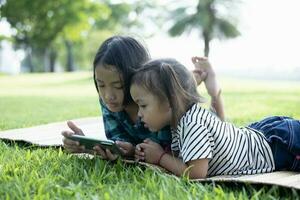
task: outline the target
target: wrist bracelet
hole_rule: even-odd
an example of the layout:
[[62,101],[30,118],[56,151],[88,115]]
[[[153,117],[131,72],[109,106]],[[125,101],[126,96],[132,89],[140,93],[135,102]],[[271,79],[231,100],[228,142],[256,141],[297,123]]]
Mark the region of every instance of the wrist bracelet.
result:
[[157,165],[160,165],[160,162],[162,158],[167,152],[165,150],[160,156],[157,162]]

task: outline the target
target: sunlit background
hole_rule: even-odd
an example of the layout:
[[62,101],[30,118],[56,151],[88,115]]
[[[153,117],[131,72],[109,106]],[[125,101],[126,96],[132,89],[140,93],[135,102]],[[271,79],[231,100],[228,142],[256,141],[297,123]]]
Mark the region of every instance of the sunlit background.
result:
[[[23,6],[22,11],[13,13],[4,9],[7,3],[19,9],[21,3],[11,0],[2,1],[0,31],[1,38],[0,59],[0,72],[14,74],[30,71],[28,64],[28,57],[30,51],[34,72],[50,71],[49,66],[51,52],[55,52],[56,57],[53,71],[61,71],[86,70],[90,69],[94,54],[101,43],[105,38],[115,34],[127,34],[144,41],[148,48],[153,58],[162,57],[174,57],[188,67],[192,67],[190,57],[194,55],[204,55],[204,39],[201,33],[202,28],[195,25],[191,31],[186,31],[173,38],[169,33],[169,29],[177,22],[181,20],[173,11],[187,7],[185,15],[193,15],[199,2],[211,2],[218,17],[227,19],[234,24],[240,35],[233,38],[218,38],[214,35],[210,42],[209,57],[219,74],[227,76],[273,79],[300,80],[300,62],[299,58],[300,48],[300,28],[299,24],[300,14],[300,2],[296,0],[289,0],[283,1],[271,0],[200,0],[176,1],[172,0],[158,1],[89,1],[79,1],[81,5],[70,0],[69,5],[74,4],[74,10],[65,12],[75,12],[84,4],[96,4],[95,8],[83,11],[77,15],[73,14],[65,17],[74,17],[74,20],[70,22],[66,20],[66,26],[62,28],[48,44],[43,47],[38,47],[34,44],[16,41],[20,36],[24,27],[20,28],[22,24],[33,31],[39,22],[34,17],[23,13],[29,19],[20,18],[15,24],[11,24],[10,20],[15,19],[13,15],[21,15],[24,10],[29,9],[28,13],[42,15],[36,11],[29,10],[34,9],[34,5]],[[50,3],[45,5],[45,18],[49,18],[46,23],[53,18],[53,24],[63,20],[53,17],[60,10]],[[56,3],[61,3],[60,7],[66,6],[67,0],[61,0]],[[67,41],[72,49],[68,53],[67,46]],[[31,32],[27,30],[28,37],[32,36]],[[74,60],[68,61],[68,55]],[[36,0],[34,2],[44,2]],[[41,23],[44,18],[40,18]],[[23,1],[27,3],[31,1]]]

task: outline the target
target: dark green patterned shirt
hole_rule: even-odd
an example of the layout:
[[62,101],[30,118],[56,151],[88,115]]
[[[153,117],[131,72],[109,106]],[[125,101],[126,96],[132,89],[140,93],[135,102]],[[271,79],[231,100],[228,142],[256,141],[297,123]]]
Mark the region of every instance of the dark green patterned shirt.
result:
[[170,146],[171,142],[171,136],[170,127],[168,126],[157,132],[151,132],[149,129],[145,128],[143,122],[139,121],[134,125],[129,116],[125,111],[117,112],[112,112],[104,105],[102,101],[100,101],[101,108],[102,112],[105,131],[106,136],[108,139],[116,141],[116,140],[129,142],[135,145],[143,142],[144,139],[148,138],[158,143],[164,147]]

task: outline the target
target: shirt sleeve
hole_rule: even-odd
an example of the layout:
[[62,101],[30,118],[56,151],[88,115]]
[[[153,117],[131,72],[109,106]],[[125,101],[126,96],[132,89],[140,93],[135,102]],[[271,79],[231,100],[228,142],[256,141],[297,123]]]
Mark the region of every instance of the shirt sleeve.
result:
[[106,137],[111,140],[116,141],[125,141],[134,144],[134,141],[132,137],[128,134],[126,132],[114,115],[108,109],[100,100],[101,109],[103,118],[103,120],[105,132]]
[[196,122],[191,122],[185,126],[183,132],[180,137],[180,138],[182,145],[180,152],[182,158],[185,163],[192,160],[203,159],[211,159],[212,157],[213,146],[214,144],[213,139],[210,133],[205,126]]

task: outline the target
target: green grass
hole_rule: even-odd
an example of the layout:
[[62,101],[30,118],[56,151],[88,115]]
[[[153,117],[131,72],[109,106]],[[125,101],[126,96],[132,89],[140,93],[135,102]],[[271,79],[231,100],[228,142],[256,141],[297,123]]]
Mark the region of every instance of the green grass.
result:
[[92,116],[100,116],[100,108],[97,99],[97,94],[90,73],[70,73],[68,74],[38,74],[0,77],[0,83],[1,87],[0,94],[0,108],[1,112],[0,121],[0,130],[25,127],[41,124],[69,119]]
[[[184,178],[178,178],[150,169],[144,169],[139,166],[126,165],[120,162],[114,163],[103,161],[97,158],[93,159],[84,159],[73,156],[58,149],[22,148],[15,145],[10,145],[0,142],[0,199],[144,199],[273,199],[299,199],[297,191],[278,187],[226,184],[205,184],[193,183]],[[32,74],[16,76],[0,76],[0,130],[25,127],[52,122],[84,117],[96,116],[100,115],[97,96],[90,73],[81,73],[67,74]],[[270,115],[285,115],[300,118],[300,82],[270,82],[251,80],[223,79],[221,83],[223,89],[227,118],[238,125],[244,125]],[[200,91],[204,91],[201,86]]]

